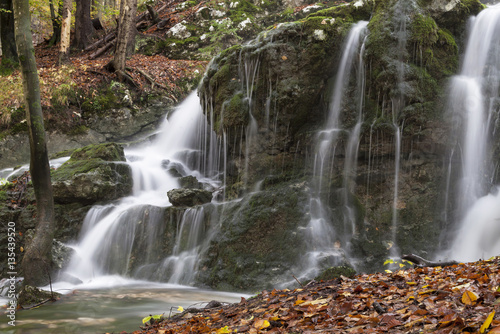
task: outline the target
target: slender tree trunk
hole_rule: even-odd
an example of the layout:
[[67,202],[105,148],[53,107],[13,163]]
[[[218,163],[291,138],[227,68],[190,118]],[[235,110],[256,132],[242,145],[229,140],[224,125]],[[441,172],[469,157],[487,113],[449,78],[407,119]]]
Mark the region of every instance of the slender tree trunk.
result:
[[128,54],[131,54],[130,50],[130,46],[134,47],[133,38],[135,38],[136,27],[135,26],[135,19],[137,8],[137,0],[122,0],[120,7],[120,15],[118,25],[118,32],[116,40],[116,45],[114,59],[114,67],[118,74],[123,73],[125,69],[126,58]]
[[90,42],[90,38],[94,32],[90,15],[90,10],[91,0],[76,0],[75,26],[75,45],[78,49],[83,50],[88,46]]
[[59,65],[61,65],[69,60],[70,40],[71,15],[72,0],[64,0],[63,3],[62,25],[61,30],[61,40],[59,52]]
[[37,224],[34,239],[25,252],[22,264],[25,285],[40,285],[47,284],[49,278],[54,227],[54,206],[46,139],[41,106],[39,80],[34,53],[31,30],[29,0],[13,0],[15,23],[15,32],[17,48],[19,55],[23,85],[30,144],[30,171],[34,188],[37,208]]
[[49,46],[52,46],[60,42],[61,36],[61,21],[62,7],[60,2],[58,0],[58,11],[57,15],[55,9],[54,4],[54,0],[49,0],[49,6],[51,15],[51,19],[52,23],[53,33],[49,42]]
[[13,64],[17,64],[18,60],[16,47],[15,43],[14,22],[14,18],[12,6],[12,0],[0,0],[0,38],[2,53],[2,64],[6,65]]

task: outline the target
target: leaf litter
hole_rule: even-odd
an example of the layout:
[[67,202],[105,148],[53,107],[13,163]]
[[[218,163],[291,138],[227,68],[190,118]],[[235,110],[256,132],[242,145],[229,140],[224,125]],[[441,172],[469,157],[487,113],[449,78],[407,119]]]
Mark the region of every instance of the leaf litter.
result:
[[500,256],[492,259],[470,263],[462,263],[445,267],[419,267],[411,269],[403,269],[390,273],[361,274],[351,278],[343,277],[328,281],[312,282],[299,289],[266,290],[254,297],[246,299],[242,298],[240,303],[205,309],[188,309],[181,313],[148,326],[144,326],[131,334],[216,333],[419,333],[500,333]]

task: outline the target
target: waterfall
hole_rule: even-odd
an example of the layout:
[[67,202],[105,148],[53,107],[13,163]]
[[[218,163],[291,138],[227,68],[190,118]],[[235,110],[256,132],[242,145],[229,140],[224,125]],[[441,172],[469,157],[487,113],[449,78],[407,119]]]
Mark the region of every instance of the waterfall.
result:
[[[350,237],[355,230],[352,204],[350,202],[350,194],[351,180],[354,176],[359,144],[359,137],[362,121],[362,98],[364,90],[364,66],[363,61],[364,39],[367,29],[368,22],[360,21],[352,27],[346,40],[339,65],[328,113],[326,127],[317,134],[316,142],[317,149],[314,159],[313,173],[314,183],[309,203],[310,220],[306,229],[309,242],[309,251],[305,259],[306,265],[305,276],[317,274],[320,266],[329,265],[329,266],[338,265],[343,259],[344,253],[348,248]],[[345,102],[345,93],[348,88],[351,74],[357,58],[358,84],[356,97],[358,112],[357,123],[351,131],[346,149],[346,155],[344,173],[344,188],[342,195],[345,233],[341,236],[337,235],[328,206],[324,203],[321,197],[323,183],[331,178],[335,165],[335,157],[339,135],[345,131],[340,125],[340,117]]]
[[493,120],[498,118],[500,108],[500,5],[495,5],[484,10],[476,17],[472,19],[470,32],[460,74],[453,77],[451,84],[449,108],[456,124],[455,133],[461,134],[456,146],[461,155],[460,179],[455,190],[455,199],[456,217],[461,221],[456,237],[451,246],[451,256],[462,261],[471,261],[500,254],[500,196],[496,187],[493,194],[487,194],[491,187],[491,176],[495,167],[488,162],[495,160],[487,157],[490,148],[489,138],[495,134]]
[[[94,206],[85,218],[78,243],[74,245],[75,253],[65,274],[85,282],[114,275],[156,280],[178,284],[191,284],[194,278],[200,253],[209,241],[207,237],[209,226],[205,226],[204,219],[206,214],[203,207],[188,208],[177,220],[170,218],[177,225],[169,230],[169,223],[165,222],[165,208],[170,206],[166,191],[179,187],[178,176],[192,175],[212,189],[220,187],[219,174],[222,150],[220,144],[204,116],[196,93],[192,93],[165,121],[152,144],[126,149],[126,156],[132,169],[133,181],[133,194],[114,203]],[[170,256],[161,259],[161,254],[165,254],[165,247]]]

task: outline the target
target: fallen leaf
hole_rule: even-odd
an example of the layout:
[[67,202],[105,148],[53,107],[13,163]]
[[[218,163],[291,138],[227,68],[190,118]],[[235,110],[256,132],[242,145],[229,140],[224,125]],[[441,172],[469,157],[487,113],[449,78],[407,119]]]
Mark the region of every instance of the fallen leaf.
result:
[[490,326],[495,314],[495,313],[494,309],[488,316],[482,325],[480,329],[480,332],[481,334],[485,332],[486,329]]
[[261,330],[270,326],[270,322],[266,320],[262,319],[257,319],[254,323],[253,327],[257,329]]
[[466,305],[472,305],[479,297],[475,292],[468,290],[467,290],[463,293],[462,298],[462,303],[464,303]]

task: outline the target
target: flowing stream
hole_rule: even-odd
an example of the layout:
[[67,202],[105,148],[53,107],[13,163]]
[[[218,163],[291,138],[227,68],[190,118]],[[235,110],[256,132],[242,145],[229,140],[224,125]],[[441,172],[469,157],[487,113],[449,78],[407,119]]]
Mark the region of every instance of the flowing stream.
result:
[[229,303],[239,302],[242,295],[237,294],[202,290],[180,286],[164,284],[156,284],[151,282],[129,281],[126,285],[107,288],[89,285],[64,296],[56,302],[34,309],[17,312],[16,327],[8,326],[8,317],[2,317],[0,321],[0,332],[8,334],[80,334],[113,333],[124,331],[131,332],[139,329],[142,319],[150,315],[163,314],[167,316],[178,313],[177,309],[181,306],[185,308],[192,307],[201,308],[212,300]]

